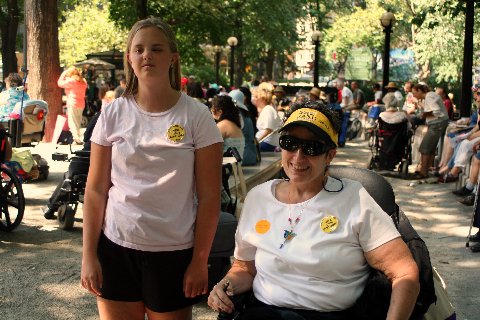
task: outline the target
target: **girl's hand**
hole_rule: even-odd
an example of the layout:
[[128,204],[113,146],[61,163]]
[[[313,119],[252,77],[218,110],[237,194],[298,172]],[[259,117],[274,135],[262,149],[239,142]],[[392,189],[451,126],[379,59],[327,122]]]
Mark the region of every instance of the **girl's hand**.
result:
[[193,298],[200,295],[207,294],[208,290],[208,267],[207,263],[199,263],[192,261],[185,272],[183,284],[183,290],[186,298]]
[[103,277],[101,267],[97,257],[90,259],[82,259],[81,280],[81,285],[87,290],[91,293],[100,296],[101,292],[100,290],[102,286],[103,282]]
[[230,298],[233,294],[233,286],[227,278],[224,278],[218,283],[214,286],[208,298],[208,304],[213,310],[218,311],[223,311],[227,313],[232,313],[234,309],[234,305]]

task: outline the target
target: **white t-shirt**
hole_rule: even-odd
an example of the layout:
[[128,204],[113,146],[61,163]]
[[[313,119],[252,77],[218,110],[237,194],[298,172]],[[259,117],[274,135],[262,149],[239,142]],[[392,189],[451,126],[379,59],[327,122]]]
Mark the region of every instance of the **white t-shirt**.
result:
[[341,107],[344,108],[348,106],[350,106],[354,104],[353,98],[353,94],[351,90],[348,87],[344,86],[342,90],[342,98]]
[[[274,131],[282,127],[282,121],[276,109],[270,105],[268,105],[263,108],[258,117],[256,124],[258,131],[256,134],[257,140],[264,135],[266,129],[270,129]],[[274,133],[263,141],[267,143],[274,146],[279,146],[279,132]]]
[[104,108],[99,118],[92,135],[91,141],[99,145],[112,147],[111,187],[109,192],[103,228],[105,235],[112,241],[124,247],[146,251],[167,251],[187,249],[193,246],[197,202],[195,198],[194,158],[195,150],[223,141],[220,133],[209,111],[205,106],[182,93],[176,105],[167,111],[156,113],[147,112],[139,108],[132,96],[118,98]]
[[[293,205],[283,203],[275,198],[275,188],[282,180],[267,181],[251,190],[246,197],[236,235],[235,258],[245,261],[254,260],[257,272],[253,284],[253,290],[257,299],[267,304],[283,307],[308,309],[320,311],[333,311],[344,310],[352,306],[362,292],[369,274],[369,267],[365,259],[364,254],[400,236],[391,219],[377,204],[360,183],[347,179],[337,180],[329,177],[325,189],[338,192],[328,192],[323,190],[306,202]],[[284,230],[290,230],[288,219],[290,213],[293,222],[303,208],[301,219],[293,230],[297,235],[280,249],[284,239]],[[335,216],[338,221],[338,228],[332,232],[324,232],[321,227],[327,216]]]
[[424,101],[420,101],[419,104],[423,109],[424,112],[433,112],[433,115],[427,117],[426,122],[431,124],[442,121],[448,119],[448,114],[442,98],[434,92],[428,92],[425,97]]

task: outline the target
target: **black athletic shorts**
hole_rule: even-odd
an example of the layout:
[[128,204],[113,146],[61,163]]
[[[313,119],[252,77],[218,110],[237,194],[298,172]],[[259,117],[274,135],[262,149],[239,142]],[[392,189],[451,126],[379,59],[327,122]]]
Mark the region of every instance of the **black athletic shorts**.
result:
[[184,274],[191,261],[193,249],[161,252],[149,252],[126,248],[112,242],[102,233],[100,237],[98,248],[98,256],[102,268],[103,280],[101,291],[101,297],[109,300],[130,302],[143,301],[146,307],[151,310],[159,313],[176,311],[200,302],[200,296],[195,298],[186,298],[183,289]]

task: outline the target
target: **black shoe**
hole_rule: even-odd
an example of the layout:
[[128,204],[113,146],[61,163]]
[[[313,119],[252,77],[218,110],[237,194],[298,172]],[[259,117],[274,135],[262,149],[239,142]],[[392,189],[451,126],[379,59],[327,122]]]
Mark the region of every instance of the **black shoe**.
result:
[[55,219],[54,211],[49,208],[46,205],[45,207],[41,207],[41,211],[43,212],[45,220],[46,219],[51,220]]
[[470,190],[465,187],[467,186],[465,186],[460,189],[453,191],[451,192],[454,194],[458,196],[462,196],[464,197],[472,193],[473,190]]
[[473,206],[474,204],[475,198],[475,194],[471,194],[459,200],[458,201],[463,204],[469,206]]
[[469,241],[474,242],[480,242],[480,232],[478,232],[474,235],[472,235],[469,237]]
[[476,243],[475,245],[471,246],[470,247],[471,251],[474,252],[480,252],[480,243]]

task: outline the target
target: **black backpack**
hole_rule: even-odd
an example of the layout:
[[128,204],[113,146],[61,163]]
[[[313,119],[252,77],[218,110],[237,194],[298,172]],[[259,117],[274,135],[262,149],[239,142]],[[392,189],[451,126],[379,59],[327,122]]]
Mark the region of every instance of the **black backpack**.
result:
[[[415,320],[420,320],[427,311],[430,305],[436,301],[435,289],[433,279],[433,273],[428,249],[425,243],[413,228],[405,214],[396,207],[396,212],[391,216],[402,238],[407,245],[418,267],[419,271],[420,292],[417,298],[416,304],[410,319]],[[371,272],[364,290],[362,294],[358,299],[353,307],[353,311],[357,319],[382,320],[386,319],[386,317],[390,302],[391,290],[391,283],[383,273],[372,268]]]

